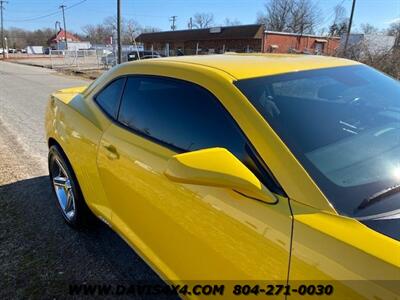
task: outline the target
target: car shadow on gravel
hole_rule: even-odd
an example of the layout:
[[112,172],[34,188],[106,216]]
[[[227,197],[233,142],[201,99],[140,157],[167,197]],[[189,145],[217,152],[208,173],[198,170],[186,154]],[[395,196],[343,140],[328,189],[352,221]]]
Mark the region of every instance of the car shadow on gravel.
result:
[[[119,285],[124,285],[118,290],[123,294],[128,291],[125,287],[137,284],[146,284],[166,286],[163,282],[127,244],[115,233],[101,222],[92,228],[76,231],[70,228],[64,221],[59,213],[51,187],[48,176],[42,176],[19,181],[0,186],[0,209],[1,213],[0,224],[0,298],[18,298],[69,297],[70,284],[77,284],[112,285],[114,289]],[[154,299],[177,299],[176,295],[160,297],[158,294]],[[148,295],[135,297],[148,299]],[[131,298],[136,294],[128,294]]]

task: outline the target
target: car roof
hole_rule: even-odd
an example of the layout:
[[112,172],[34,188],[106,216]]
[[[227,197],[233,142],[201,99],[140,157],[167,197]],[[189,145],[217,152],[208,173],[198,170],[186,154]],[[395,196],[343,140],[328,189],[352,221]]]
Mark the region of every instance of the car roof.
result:
[[287,54],[238,54],[233,54],[197,55],[189,56],[185,56],[158,58],[148,60],[142,63],[151,64],[156,64],[160,62],[168,62],[174,64],[190,64],[193,66],[199,65],[217,69],[225,72],[236,79],[241,79],[273,75],[294,72],[317,69],[352,65],[359,64],[358,62],[340,58],[323,56],[311,55]]

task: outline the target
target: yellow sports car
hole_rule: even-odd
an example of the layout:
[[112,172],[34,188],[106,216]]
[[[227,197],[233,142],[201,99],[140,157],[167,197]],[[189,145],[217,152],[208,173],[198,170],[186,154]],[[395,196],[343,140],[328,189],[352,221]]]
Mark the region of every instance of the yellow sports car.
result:
[[[133,247],[166,282],[184,284],[221,282],[227,286],[222,296],[229,299],[238,295],[274,295],[280,298],[319,294],[339,299],[369,298],[374,299],[396,299],[400,293],[400,86],[398,81],[362,64],[339,58],[296,55],[265,55],[228,54],[220,55],[160,58],[122,64],[111,69],[88,86],[60,90],[51,95],[46,114],[46,130],[49,149],[49,172],[63,217],[73,227],[82,226],[96,216],[110,226]],[[189,291],[184,297],[203,297]]]

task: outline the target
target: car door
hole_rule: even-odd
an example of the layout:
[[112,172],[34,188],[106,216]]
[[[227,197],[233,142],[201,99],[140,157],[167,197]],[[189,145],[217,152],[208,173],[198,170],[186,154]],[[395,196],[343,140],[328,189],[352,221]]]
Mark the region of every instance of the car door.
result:
[[103,135],[98,152],[98,169],[112,208],[112,225],[161,275],[171,280],[202,280],[233,279],[286,281],[289,261],[291,222],[290,211],[287,199],[278,195],[280,202],[271,205],[249,198],[230,189],[177,183],[170,181],[164,174],[168,160],[175,154],[212,147],[222,147],[227,149],[243,162],[267,186],[276,193],[281,193],[279,187],[269,176],[266,168],[239,127],[216,97],[204,88],[186,81],[163,77],[134,75],[127,78],[118,117]]

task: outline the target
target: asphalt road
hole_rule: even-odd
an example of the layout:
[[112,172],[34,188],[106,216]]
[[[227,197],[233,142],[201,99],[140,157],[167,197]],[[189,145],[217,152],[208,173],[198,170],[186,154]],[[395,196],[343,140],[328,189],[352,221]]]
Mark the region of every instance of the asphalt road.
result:
[[119,284],[144,283],[163,284],[161,280],[124,241],[106,226],[102,224],[77,232],[66,225],[58,211],[47,174],[47,148],[44,137],[43,118],[48,96],[52,91],[62,88],[86,84],[90,82],[72,77],[61,75],[51,70],[9,63],[0,62],[0,244],[0,299],[17,298],[48,298],[54,296],[68,296],[70,283]]

